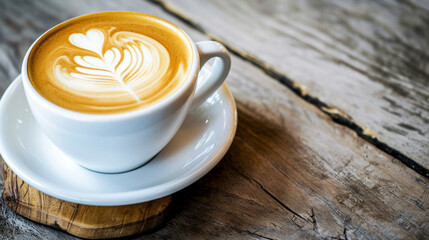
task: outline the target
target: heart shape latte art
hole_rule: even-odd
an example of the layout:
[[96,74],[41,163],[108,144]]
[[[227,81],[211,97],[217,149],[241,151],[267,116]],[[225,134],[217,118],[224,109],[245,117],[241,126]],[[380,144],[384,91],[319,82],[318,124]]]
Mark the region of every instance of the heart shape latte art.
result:
[[[86,97],[97,98],[125,98],[129,101],[134,101],[138,103],[156,95],[156,89],[168,87],[162,81],[163,77],[168,71],[170,60],[170,56],[167,50],[162,44],[147,36],[133,32],[123,31],[118,31],[110,34],[99,29],[90,29],[85,34],[81,33],[74,33],[70,35],[69,42],[75,47],[82,50],[81,54],[77,54],[71,57],[67,56],[60,57],[54,65],[54,71],[57,82],[63,88],[72,93]],[[184,70],[180,68],[177,74],[183,74]]]
[[102,50],[104,43],[104,35],[102,31],[95,29],[91,29],[86,32],[86,34],[79,33],[71,34],[69,38],[69,41],[74,45],[80,48],[88,50],[96,53],[100,55],[102,54]]

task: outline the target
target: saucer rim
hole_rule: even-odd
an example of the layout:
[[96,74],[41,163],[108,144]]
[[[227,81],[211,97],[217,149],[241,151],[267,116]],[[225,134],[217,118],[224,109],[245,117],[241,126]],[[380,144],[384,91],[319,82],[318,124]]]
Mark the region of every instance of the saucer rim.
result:
[[[204,164],[188,174],[168,181],[158,185],[131,191],[108,193],[94,193],[96,194],[85,193],[84,199],[81,192],[72,191],[65,191],[60,188],[50,185],[45,185],[41,182],[37,181],[37,177],[32,177],[28,176],[15,165],[12,158],[17,157],[13,149],[8,149],[6,141],[7,141],[5,131],[0,131],[0,153],[4,161],[14,173],[29,185],[46,194],[57,198],[63,200],[80,204],[103,206],[114,206],[134,204],[154,200],[174,193],[192,184],[201,178],[217,165],[229,149],[234,139],[237,127],[237,110],[235,100],[225,82],[217,91],[224,91],[226,96],[230,103],[232,111],[231,114],[232,122],[231,130],[228,135],[221,148],[208,160]],[[16,89],[22,81],[20,73],[13,81],[4,93],[0,101],[0,128],[3,128],[8,100],[16,91]]]

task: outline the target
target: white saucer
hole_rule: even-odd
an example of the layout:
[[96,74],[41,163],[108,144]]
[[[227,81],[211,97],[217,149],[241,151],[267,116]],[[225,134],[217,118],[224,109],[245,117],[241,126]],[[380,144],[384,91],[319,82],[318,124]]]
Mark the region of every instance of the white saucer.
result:
[[24,92],[21,78],[19,75],[3,95],[0,104],[0,153],[9,167],[22,179],[28,184],[45,193],[54,197],[76,203],[92,205],[122,205],[138,203],[153,200],[171,194],[188,186],[209,172],[222,158],[230,146],[235,134],[237,122],[236,106],[233,97],[225,84],[216,92],[198,109],[188,115],[180,130],[169,144],[152,160],[147,164],[133,171],[117,174],[103,174],[90,171],[79,166],[52,144],[41,131],[30,110]]

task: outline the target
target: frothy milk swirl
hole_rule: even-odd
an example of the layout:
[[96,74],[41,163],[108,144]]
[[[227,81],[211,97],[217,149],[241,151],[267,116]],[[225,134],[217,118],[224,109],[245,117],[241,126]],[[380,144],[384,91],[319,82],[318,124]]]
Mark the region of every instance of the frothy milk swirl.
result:
[[[54,65],[55,82],[64,89],[78,95],[89,96],[96,98],[111,97],[120,97],[126,95],[132,96],[136,102],[141,102],[142,95],[148,95],[152,94],[148,90],[159,82],[168,70],[170,59],[167,49],[155,40],[146,36],[132,32],[122,31],[114,33],[110,38],[106,38],[102,30],[96,29],[89,29],[86,34],[78,33],[71,34],[69,38],[70,43],[79,48],[84,49],[96,54],[96,56],[82,55],[74,56],[73,60],[63,61],[75,66],[75,71],[70,72],[57,60]],[[106,41],[110,41],[111,45],[116,46],[103,51]],[[60,59],[64,60],[68,56],[61,56]],[[183,72],[183,68],[178,73]]]
[[122,112],[139,108],[153,104],[168,96],[180,87],[186,79],[189,73],[192,60],[191,43],[182,31],[158,18],[145,14],[121,12],[98,13],[77,18],[59,25],[48,32],[36,44],[29,57],[28,71],[30,80],[40,94],[50,101],[62,107],[77,111],[89,113],[109,113]]

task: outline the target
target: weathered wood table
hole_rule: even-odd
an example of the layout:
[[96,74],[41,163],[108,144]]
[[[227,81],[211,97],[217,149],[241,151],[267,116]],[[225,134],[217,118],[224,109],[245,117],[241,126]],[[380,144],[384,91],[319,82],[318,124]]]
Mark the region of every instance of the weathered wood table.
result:
[[[97,11],[116,10],[128,10],[144,12],[162,17],[180,26],[195,40],[212,39],[222,42],[232,53],[233,66],[227,82],[237,102],[239,121],[236,137],[229,151],[217,167],[196,183],[173,195],[173,210],[170,219],[161,229],[134,238],[155,239],[321,239],[429,239],[429,2],[416,0],[396,1],[256,1],[175,0],[155,1],[87,1],[83,0],[63,1],[46,0],[40,1],[0,0],[0,96],[20,72],[21,62],[26,51],[35,38],[52,26],[71,17]],[[32,222],[13,213],[4,203],[0,201],[0,239],[75,239],[71,235]]]

